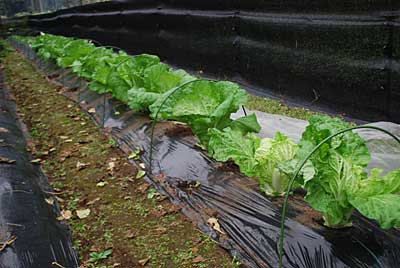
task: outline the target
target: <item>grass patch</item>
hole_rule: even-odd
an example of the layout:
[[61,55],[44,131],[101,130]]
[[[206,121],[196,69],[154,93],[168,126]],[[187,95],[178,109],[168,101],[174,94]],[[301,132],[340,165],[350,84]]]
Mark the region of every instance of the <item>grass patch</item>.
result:
[[273,114],[277,114],[286,116],[299,119],[307,120],[313,115],[321,114],[322,113],[315,112],[304,108],[298,107],[292,107],[287,105],[280,101],[253,95],[250,95],[249,101],[246,106],[250,109],[264,112]]

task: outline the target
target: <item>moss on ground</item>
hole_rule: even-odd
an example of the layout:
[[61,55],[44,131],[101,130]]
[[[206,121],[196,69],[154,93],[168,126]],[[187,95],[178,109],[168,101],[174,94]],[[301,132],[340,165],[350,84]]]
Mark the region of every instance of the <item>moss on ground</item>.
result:
[[278,114],[299,119],[307,120],[313,115],[322,114],[317,112],[316,112],[300,107],[293,107],[286,104],[281,101],[268,98],[261,97],[253,95],[250,95],[250,97],[247,105],[246,105],[249,109],[261,111],[273,114]]
[[[59,92],[60,88],[50,83],[41,75],[18,53],[8,52],[3,60],[3,67],[6,73],[6,84],[13,94],[19,109],[19,113],[29,130],[32,138],[31,153],[38,159],[56,192],[57,199],[61,205],[64,217],[73,230],[74,243],[82,261],[82,267],[95,268],[104,268],[119,267],[123,268],[140,267],[216,267],[221,268],[238,266],[227,253],[214,242],[195,228],[165,197],[159,195],[144,181],[136,178],[136,170],[121,151],[101,133],[98,127],[71,101],[62,96]],[[87,209],[91,211],[87,218],[78,218],[76,213]],[[70,211],[73,215],[69,218]]]

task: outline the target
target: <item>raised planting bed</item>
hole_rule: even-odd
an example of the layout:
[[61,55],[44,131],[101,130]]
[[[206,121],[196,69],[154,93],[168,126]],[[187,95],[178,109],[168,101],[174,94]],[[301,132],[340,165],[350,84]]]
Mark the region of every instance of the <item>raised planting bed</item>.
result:
[[[273,139],[261,139],[254,135],[243,133],[259,131],[254,123],[255,115],[249,115],[240,120],[229,120],[230,114],[239,109],[241,102],[236,103],[227,113],[228,118],[212,111],[204,117],[193,119],[190,108],[198,108],[195,103],[184,107],[181,101],[196,95],[197,91],[188,91],[184,88],[188,82],[180,80],[162,92],[157,92],[143,110],[150,109],[153,118],[173,119],[182,121],[188,124],[169,121],[159,122],[153,130],[154,122],[146,113],[133,112],[123,101],[125,97],[132,103],[131,95],[140,92],[149,92],[153,87],[145,85],[143,90],[122,89],[116,81],[126,76],[123,70],[131,70],[137,67],[120,68],[124,62],[114,68],[119,74],[107,74],[115,80],[106,79],[103,87],[93,84],[93,77],[89,72],[79,77],[74,74],[84,73],[76,61],[86,57],[82,54],[77,57],[62,50],[58,56],[45,54],[49,50],[39,50],[39,54],[49,60],[43,60],[22,41],[29,42],[35,48],[35,43],[25,39],[12,39],[13,44],[28,57],[51,78],[65,86],[65,95],[77,101],[107,133],[117,140],[123,150],[134,159],[140,160],[147,179],[161,192],[167,195],[174,203],[182,206],[184,213],[206,232],[250,267],[277,267],[279,263],[279,248],[281,213],[283,199],[279,197],[287,192],[288,180],[299,165],[295,162],[294,169],[278,165],[304,159],[302,157],[326,137],[349,126],[344,122],[326,117],[314,117],[298,145],[281,133]],[[328,184],[335,180],[335,175],[323,172],[331,170],[320,159],[311,158],[307,170],[303,169],[297,183],[309,192],[304,202],[305,191],[300,187],[290,196],[285,231],[283,267],[396,267],[400,257],[399,231],[393,227],[399,227],[399,202],[391,202],[399,198],[398,171],[393,171],[383,177],[378,176],[378,171],[373,171],[374,177],[367,177],[366,173],[355,173],[350,169],[336,180],[344,186],[330,192],[322,187],[325,192],[319,196],[313,191],[321,180],[321,173]],[[362,171],[369,163],[369,151],[361,137],[354,133],[348,133],[326,144],[323,157],[328,156],[328,161],[334,161],[329,154],[339,158],[342,164]],[[392,201],[372,212],[363,206],[373,199],[378,199],[383,195]],[[291,152],[273,162],[274,156],[269,156],[280,141]],[[176,74],[176,70],[168,70],[164,75],[149,79],[152,85],[162,82],[161,78]],[[219,99],[219,105],[238,93],[241,90],[232,85],[232,91]],[[366,183],[374,181],[391,186],[391,190],[380,186],[378,193]],[[247,174],[261,166],[262,172],[253,176],[259,178],[259,182],[239,172]],[[224,89],[216,87],[209,90],[215,93],[208,96],[210,101]],[[326,209],[318,203],[318,199],[337,207]],[[228,126],[213,123],[215,118],[225,119]],[[237,166],[231,162],[223,164],[212,159],[209,155],[221,160],[233,160]],[[349,179],[356,186],[350,191],[345,183]],[[134,77],[145,80],[150,76],[129,73]],[[254,156],[259,148],[263,149],[260,161]],[[344,199],[332,200],[334,194],[342,194]],[[323,223],[331,227],[348,227],[341,229],[326,228]],[[378,221],[383,229],[365,216]],[[66,67],[60,69],[51,59],[57,60],[58,65]],[[273,172],[268,171],[268,165],[273,165]],[[365,193],[361,190],[370,188],[371,192]],[[365,198],[365,202],[359,205],[360,198]],[[355,209],[363,213],[349,213]],[[176,92],[178,98],[170,96]],[[254,151],[248,148],[254,144]],[[266,197],[266,193],[276,197]],[[366,187],[359,188],[360,183]],[[197,146],[200,140],[202,147]],[[240,131],[232,131],[237,127]],[[311,144],[311,149],[305,145]],[[251,161],[256,161],[253,167]]]

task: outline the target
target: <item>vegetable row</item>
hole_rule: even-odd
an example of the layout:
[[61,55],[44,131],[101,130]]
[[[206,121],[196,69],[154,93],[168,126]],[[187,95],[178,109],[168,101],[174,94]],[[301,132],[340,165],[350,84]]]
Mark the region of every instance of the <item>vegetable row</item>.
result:
[[[312,116],[298,145],[279,131],[274,138],[260,138],[255,135],[261,128],[254,113],[232,121],[231,115],[247,102],[248,94],[236,84],[228,81],[215,81],[200,79],[182,70],[176,70],[161,62],[157,56],[145,54],[131,56],[122,51],[116,52],[111,48],[95,46],[91,41],[47,34],[42,34],[36,37],[13,37],[28,44],[44,59],[53,61],[63,68],[70,68],[75,74],[89,81],[89,88],[98,93],[109,93],[136,111],[148,112],[152,118],[181,121],[190,126],[202,145],[212,157],[219,161],[233,160],[245,175],[258,178],[262,192],[270,196],[281,196],[286,193],[290,179],[302,161],[322,140],[339,131],[348,128],[349,124],[339,119],[325,116]],[[373,169],[368,175],[365,170],[371,158],[366,142],[355,132],[346,132],[325,143],[305,164],[296,180],[296,187],[303,187],[307,192],[305,199],[313,208],[322,213],[325,225],[334,228],[351,226],[351,216],[354,210],[358,210],[363,215],[378,222],[382,228],[400,227],[400,170],[395,170],[383,175],[381,169]]]

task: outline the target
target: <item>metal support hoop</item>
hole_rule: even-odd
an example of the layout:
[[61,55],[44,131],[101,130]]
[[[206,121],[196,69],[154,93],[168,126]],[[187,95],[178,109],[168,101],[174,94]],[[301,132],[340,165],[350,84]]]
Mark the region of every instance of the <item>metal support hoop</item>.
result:
[[283,253],[284,233],[284,229],[286,217],[287,204],[289,198],[290,192],[294,184],[296,178],[299,174],[301,170],[310,157],[324,144],[328,141],[337,136],[346,132],[351,131],[357,129],[371,129],[380,131],[390,136],[400,144],[400,138],[399,138],[390,132],[384,129],[378,127],[365,125],[361,126],[352,127],[345,129],[333,134],[326,138],[317,145],[313,149],[305,158],[297,169],[295,173],[291,179],[286,193],[283,205],[282,212],[280,231],[279,248],[279,268],[283,268]]

